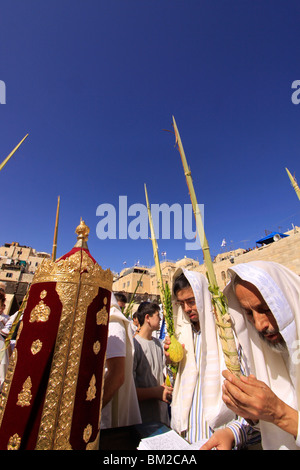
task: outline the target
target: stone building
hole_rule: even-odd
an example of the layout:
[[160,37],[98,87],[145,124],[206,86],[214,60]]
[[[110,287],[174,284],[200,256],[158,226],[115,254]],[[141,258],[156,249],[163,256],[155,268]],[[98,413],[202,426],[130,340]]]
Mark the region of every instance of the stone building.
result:
[[295,229],[285,233],[287,237],[279,239],[270,243],[249,251],[244,250],[244,252],[237,251],[237,253],[233,252],[229,252],[227,257],[223,256],[224,259],[221,259],[214,264],[218,284],[223,289],[229,280],[228,270],[233,264],[246,263],[252,261],[271,261],[276,262],[285,266],[300,276],[300,228],[295,226]]
[[[124,292],[126,295],[129,302],[134,292],[136,301],[137,302],[148,300],[155,301],[159,301],[160,295],[156,274],[155,266],[150,267],[134,266],[136,267],[124,269],[120,274],[114,278],[113,287],[114,292]],[[189,258],[185,258],[176,262],[170,261],[165,261],[161,262],[161,267],[163,282],[167,282],[171,287],[173,275],[177,268],[182,266],[194,270],[199,268],[199,262]]]
[[[292,230],[285,233],[286,237],[282,238],[277,238],[270,243],[256,248],[252,250],[237,249],[225,253],[221,253],[216,256],[213,262],[218,285],[223,289],[229,281],[228,269],[234,264],[245,263],[258,260],[273,261],[283,265],[300,275],[300,228],[296,227]],[[136,267],[123,270],[120,275],[115,277],[113,284],[113,290],[116,292],[122,292],[126,294],[129,301],[132,296],[140,279],[141,273],[143,272],[142,279],[137,289],[135,298],[137,303],[143,300],[152,300],[159,301],[159,292],[155,270],[155,265],[151,267]],[[189,270],[197,271],[206,274],[205,266],[194,259],[186,257],[178,261],[165,261],[161,262],[161,266],[163,281],[168,282],[171,287],[174,273],[178,267],[183,267]]]
[[[31,247],[19,245],[17,242],[7,243],[0,247],[0,281],[6,284],[7,303],[6,313],[14,313],[22,301],[33,278],[34,273],[44,258],[51,258],[50,254],[37,251]],[[300,276],[300,228],[296,227],[292,230],[285,233],[286,237],[249,251],[241,248],[217,255],[213,261],[218,285],[223,289],[229,280],[228,270],[232,265],[257,260],[275,261],[286,266]],[[113,291],[125,293],[129,302],[133,294],[137,304],[144,300],[159,301],[160,297],[156,275],[155,266],[136,266],[122,270],[120,274],[115,276],[113,284]],[[180,267],[199,272],[205,274],[206,270],[204,265],[193,259],[186,257],[177,261],[165,260],[161,262],[161,267],[164,284],[166,281],[171,286],[174,273]]]
[[31,247],[19,245],[18,241],[17,242],[7,243],[0,247],[0,283],[4,282],[6,287],[6,309],[5,313],[12,314],[17,310],[21,303],[33,278],[35,271],[45,258],[50,258],[50,254],[42,252],[38,252]]

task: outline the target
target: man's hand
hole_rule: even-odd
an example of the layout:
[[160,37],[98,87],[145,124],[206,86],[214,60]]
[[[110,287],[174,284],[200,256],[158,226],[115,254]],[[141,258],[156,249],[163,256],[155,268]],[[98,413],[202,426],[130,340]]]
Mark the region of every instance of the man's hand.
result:
[[222,373],[225,379],[223,386],[223,393],[222,397],[224,402],[232,411],[248,420],[256,421],[261,420],[273,423],[293,435],[297,436],[297,432],[298,412],[287,405],[273,393],[271,389],[263,382],[256,379],[255,375],[243,376],[237,378],[227,370]]
[[162,386],[163,387],[163,391],[162,395],[161,400],[167,403],[171,403],[173,390],[173,387],[169,386],[164,383]]
[[221,450],[230,450],[233,448],[234,444],[234,436],[232,431],[228,428],[224,428],[224,429],[217,430],[211,437],[200,449],[201,450],[210,450],[214,449]]
[[226,370],[222,372],[225,379],[223,386],[223,400],[227,406],[237,414],[247,419],[254,420],[262,420],[272,422],[278,410],[280,400],[278,398],[265,383],[258,381],[252,374],[248,377],[242,376],[238,378]]
[[146,400],[155,399],[163,401],[167,403],[170,403],[172,396],[173,388],[164,384],[153,387],[136,387],[138,400],[141,402]]

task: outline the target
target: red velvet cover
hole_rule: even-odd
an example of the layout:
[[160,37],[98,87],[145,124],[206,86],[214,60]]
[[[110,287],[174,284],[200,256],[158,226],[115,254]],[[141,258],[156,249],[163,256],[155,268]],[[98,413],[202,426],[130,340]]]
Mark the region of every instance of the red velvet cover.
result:
[[[57,346],[57,341],[63,306],[56,289],[56,282],[40,282],[31,286],[26,307],[23,316],[23,323],[10,364],[0,403],[0,449],[4,450],[8,448],[25,449],[35,449],[39,432],[54,351]],[[80,450],[96,440],[98,434],[103,383],[103,376],[108,328],[108,318],[106,324],[97,322],[97,313],[105,307],[109,310],[111,291],[99,286],[97,294],[88,306],[85,319],[83,338],[81,348],[78,375],[73,379],[77,381],[76,391],[70,411],[72,415],[69,436],[69,448]],[[50,314],[47,321],[30,321],[32,311],[41,301],[50,308]],[[91,383],[92,376],[94,380],[96,393],[92,399],[87,400],[87,391]],[[32,343],[37,340],[42,343],[41,349],[34,355],[31,349]],[[58,261],[65,260],[81,249],[75,248]],[[101,346],[100,350],[96,355],[92,347],[98,341]],[[25,397],[21,406],[18,402],[19,393]],[[61,404],[57,402],[57,415],[61,413]],[[96,263],[87,250],[83,250],[95,264]],[[72,313],[72,321],[76,318],[77,310]],[[26,401],[26,397],[31,395],[30,400]],[[70,348],[72,352],[72,342]]]

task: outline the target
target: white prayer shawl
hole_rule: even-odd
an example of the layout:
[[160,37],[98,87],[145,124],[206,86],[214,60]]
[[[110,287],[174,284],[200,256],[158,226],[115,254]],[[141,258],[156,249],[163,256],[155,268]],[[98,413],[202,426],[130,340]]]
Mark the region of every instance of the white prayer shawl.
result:
[[[202,349],[200,361],[201,374],[200,372],[203,414],[206,421],[210,427],[214,429],[227,423],[234,418],[234,414],[225,406],[221,398],[222,394],[221,390],[223,379],[221,372],[226,368],[216,329],[210,294],[208,290],[208,284],[205,276],[198,272],[194,272],[179,268],[174,275],[174,280],[183,272],[191,285],[195,297],[201,331],[201,341]],[[176,305],[176,299],[173,295],[173,310],[176,335],[180,343],[184,344],[185,352],[184,358],[180,363],[173,391],[171,413],[171,427],[179,433],[186,431],[188,424],[188,420],[199,372],[196,365],[194,350],[193,336],[190,319],[184,312],[182,308]],[[202,438],[209,437],[203,435]]]
[[[283,355],[272,350],[266,342],[260,338],[254,326],[246,319],[233,291],[233,280],[227,285],[224,291],[229,303],[229,312],[232,318],[237,338],[242,347],[244,356],[246,356],[251,373],[259,380],[265,383],[283,401],[296,410],[300,410],[300,366],[299,362],[300,328],[300,278],[291,271],[283,266],[273,262],[256,261],[243,264],[239,264],[229,270],[233,279],[235,273],[242,279],[255,285],[260,292],[275,318],[281,334],[287,345],[288,357],[284,360]],[[292,435],[282,430],[278,426],[264,421],[260,421],[263,449],[269,450],[284,449],[300,449],[296,444]]]
[[133,375],[133,366],[134,348],[132,331],[130,322],[122,313],[113,293],[112,292],[109,320],[111,322],[116,322],[120,323],[125,327],[126,335],[126,347],[125,370],[125,380],[123,384],[113,397],[112,402],[112,427],[119,427],[139,424],[142,422]]

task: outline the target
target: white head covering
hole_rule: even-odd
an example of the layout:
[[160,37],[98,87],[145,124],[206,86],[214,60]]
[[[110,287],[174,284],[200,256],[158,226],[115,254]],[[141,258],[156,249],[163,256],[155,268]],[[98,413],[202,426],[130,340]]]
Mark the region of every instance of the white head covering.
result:
[[[200,358],[202,403],[205,420],[213,429],[230,421],[234,417],[233,413],[226,408],[221,398],[221,388],[223,379],[221,373],[226,368],[216,329],[210,294],[206,277],[201,273],[179,268],[174,275],[173,282],[183,272],[193,290],[198,313],[201,332],[201,360]],[[188,425],[188,417],[199,372],[196,365],[194,350],[193,336],[190,319],[176,303],[176,299],[173,295],[173,308],[175,331],[179,341],[184,344],[186,353],[184,359],[181,361],[175,383],[172,399],[171,427],[180,433],[186,430]]]
[[[294,273],[278,263],[262,261],[243,263],[229,269],[233,280],[223,290],[228,300],[229,308],[237,338],[242,347],[244,356],[246,356],[251,373],[270,387],[273,392],[286,403],[294,409],[299,409],[300,401],[300,361],[295,359],[296,349],[299,351],[300,327],[300,278]],[[242,279],[253,284],[260,292],[275,318],[281,334],[287,345],[287,356],[284,360],[283,355],[273,351],[267,343],[259,337],[257,330],[243,315],[243,310],[237,300],[234,291],[234,278],[236,274]],[[262,444],[264,449],[277,449],[281,448],[298,449],[292,436],[273,424],[261,421],[260,425],[262,436]]]

